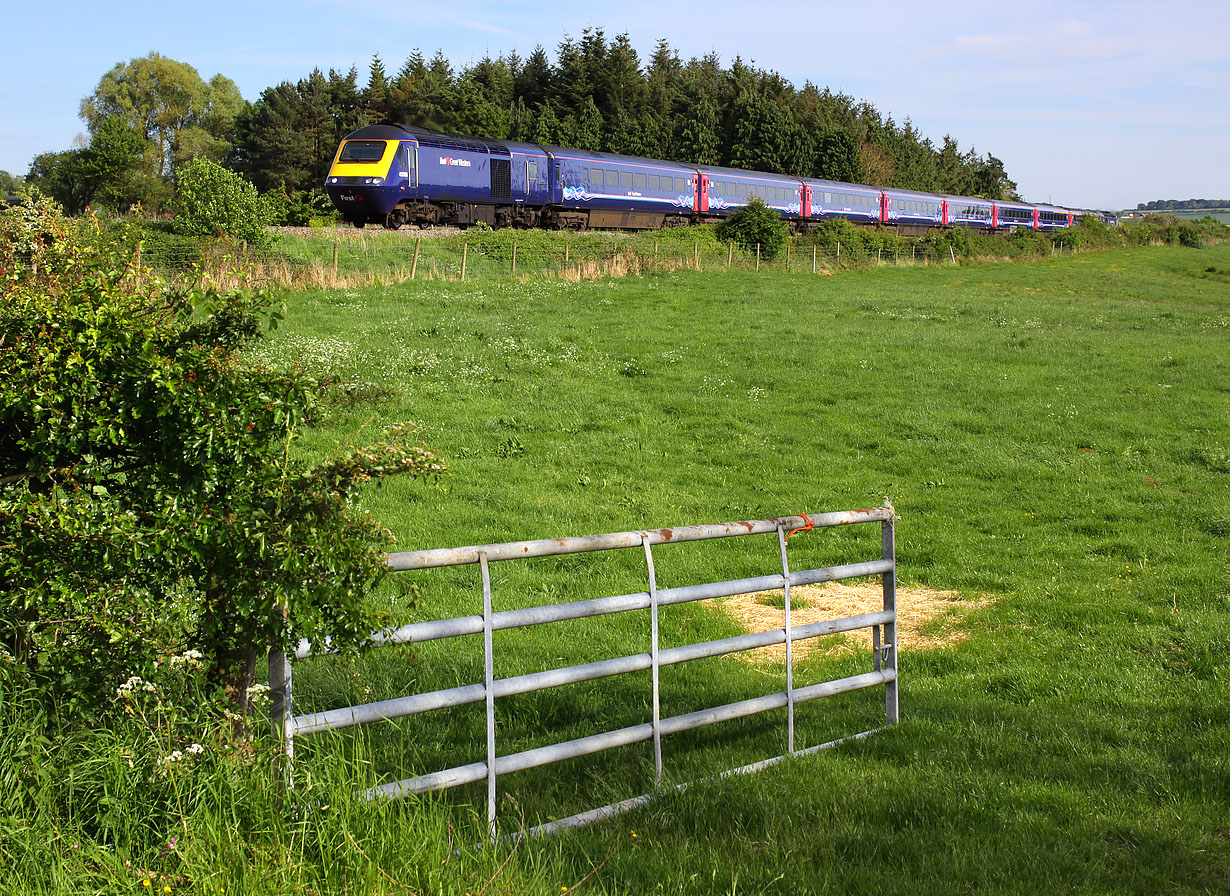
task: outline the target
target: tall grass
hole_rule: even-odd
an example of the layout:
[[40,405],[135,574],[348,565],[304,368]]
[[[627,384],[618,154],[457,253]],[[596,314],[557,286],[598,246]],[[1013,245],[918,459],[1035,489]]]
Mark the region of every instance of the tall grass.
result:
[[394,285],[411,280],[470,280],[559,278],[570,281],[687,270],[832,274],[836,271],[884,266],[947,265],[989,259],[1035,260],[1090,250],[1139,245],[1194,245],[1230,236],[1230,229],[1215,222],[1190,223],[1166,216],[1151,216],[1113,229],[1091,218],[1068,230],[1044,233],[1028,232],[986,234],[954,228],[919,236],[902,235],[892,228],[864,228],[839,220],[824,223],[806,235],[793,238],[785,252],[770,260],[718,240],[713,225],[640,233],[593,232],[562,234],[536,230],[388,231],[335,228],[280,232],[269,249],[206,241],[191,244],[152,225],[145,227],[144,263],[173,278],[205,277],[225,288],[255,284],[285,288],[351,289]]

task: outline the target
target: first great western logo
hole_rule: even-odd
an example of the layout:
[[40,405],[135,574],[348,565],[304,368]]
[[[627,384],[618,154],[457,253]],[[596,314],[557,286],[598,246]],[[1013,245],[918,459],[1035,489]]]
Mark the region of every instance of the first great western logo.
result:
[[454,158],[446,156],[439,158],[439,163],[446,166],[465,167],[472,167],[472,163],[471,160],[460,158]]

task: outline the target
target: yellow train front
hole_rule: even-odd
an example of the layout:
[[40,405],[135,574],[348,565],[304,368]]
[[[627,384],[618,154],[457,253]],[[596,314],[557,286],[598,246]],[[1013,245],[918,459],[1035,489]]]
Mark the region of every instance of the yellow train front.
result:
[[417,141],[403,128],[385,125],[374,125],[362,128],[348,135],[341,143],[325,182],[326,191],[345,219],[358,228],[370,223],[379,224],[394,229],[404,222],[403,207],[414,198],[416,179]]

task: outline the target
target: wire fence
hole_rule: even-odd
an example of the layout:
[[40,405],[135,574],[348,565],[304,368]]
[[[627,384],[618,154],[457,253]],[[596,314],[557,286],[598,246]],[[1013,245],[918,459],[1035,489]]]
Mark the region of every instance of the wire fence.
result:
[[551,238],[532,233],[522,240],[478,234],[474,238],[411,236],[304,240],[300,245],[276,245],[270,248],[236,245],[150,247],[140,251],[138,262],[176,278],[207,276],[220,286],[260,283],[283,286],[349,287],[421,280],[455,281],[551,277],[570,281],[662,271],[750,272],[825,275],[849,267],[957,264],[958,256],[951,250],[918,243],[863,253],[844,246],[789,246],[772,258],[758,246],[749,249],[709,242],[607,240]]

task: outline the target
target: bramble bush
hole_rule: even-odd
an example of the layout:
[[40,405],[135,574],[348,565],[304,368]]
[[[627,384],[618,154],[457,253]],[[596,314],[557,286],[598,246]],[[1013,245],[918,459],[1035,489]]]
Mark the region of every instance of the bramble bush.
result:
[[380,624],[364,599],[385,572],[383,553],[392,536],[352,502],[364,484],[393,475],[432,477],[443,471],[434,454],[414,441],[410,427],[393,428],[383,442],[311,465],[295,458],[294,440],[314,406],[313,384],[298,374],[254,366],[241,353],[262,335],[264,318],[275,321],[268,296],[256,291],[170,290],[136,265],[131,253],[61,216],[51,202],[34,196],[26,206],[0,211],[0,593],[0,669],[36,683],[57,710],[91,715],[105,711],[117,685],[134,675],[152,679],[158,657],[197,649],[213,686],[223,685],[243,711],[259,653],[306,638],[355,645]]

